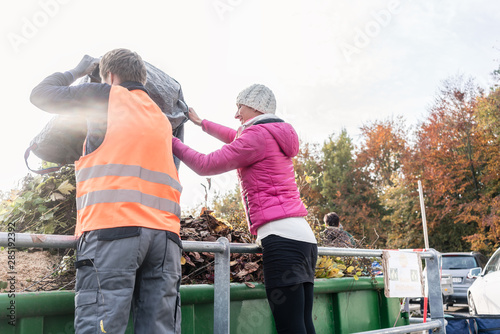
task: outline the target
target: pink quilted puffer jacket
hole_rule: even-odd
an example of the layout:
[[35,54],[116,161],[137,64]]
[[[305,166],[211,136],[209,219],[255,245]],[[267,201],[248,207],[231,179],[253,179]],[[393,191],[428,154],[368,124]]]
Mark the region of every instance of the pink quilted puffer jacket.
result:
[[173,153],[189,167],[200,175],[213,175],[237,169],[242,196],[250,232],[256,236],[258,227],[271,221],[291,217],[303,217],[307,215],[307,211],[300,198],[296,183],[292,159],[299,152],[299,145],[298,136],[291,125],[277,118],[262,124],[256,123],[246,128],[237,138],[237,131],[206,120],[201,123],[204,131],[226,143],[222,148],[207,155],[195,151],[176,138],[173,138]]

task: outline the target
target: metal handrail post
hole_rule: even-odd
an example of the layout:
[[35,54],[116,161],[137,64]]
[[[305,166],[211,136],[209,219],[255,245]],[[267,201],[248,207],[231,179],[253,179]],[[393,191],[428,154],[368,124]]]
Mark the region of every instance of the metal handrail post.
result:
[[417,332],[422,331],[429,330],[437,328],[440,324],[440,322],[436,320],[433,320],[425,323],[409,325],[390,328],[375,330],[353,333],[355,334],[400,334]]
[[52,248],[76,248],[76,242],[77,238],[75,236],[67,235],[34,234],[29,233],[5,232],[0,232],[0,246],[5,247],[20,248],[29,247]]
[[[335,256],[346,256],[369,257],[374,257],[381,258],[383,254],[384,249],[372,249],[350,248],[322,247],[318,247],[318,255]],[[431,258],[434,256],[429,252],[425,251],[420,253],[420,258]]]
[[222,252],[215,252],[214,285],[214,334],[230,334],[230,248],[228,239],[224,237],[221,237],[216,241],[225,247]]
[[446,334],[446,328],[444,316],[443,303],[440,279],[439,257],[439,253],[433,249],[428,250],[433,254],[433,258],[427,258],[426,260],[427,276],[428,298],[430,309],[431,319],[440,321],[442,325],[437,329],[436,334]]
[[[228,238],[222,237],[215,242],[182,241],[184,251],[213,252],[215,256],[214,281],[214,334],[230,334],[230,253],[259,253],[263,250],[255,244],[243,244],[229,243]],[[431,249],[421,253],[421,258],[426,259],[427,273],[427,278],[429,289],[429,301],[431,309],[431,318],[429,322],[425,323],[371,331],[362,332],[367,334],[384,333],[406,333],[426,329],[439,329],[434,333],[441,334],[446,334],[446,323],[444,316],[443,304],[440,281],[439,254],[436,250]],[[48,235],[24,233],[14,233],[0,232],[0,246],[12,248],[29,247],[52,248],[75,248],[76,240],[75,236],[61,235]],[[318,247],[318,254],[330,256],[334,255],[339,256],[381,257],[383,250],[378,249],[374,250],[346,248]]]

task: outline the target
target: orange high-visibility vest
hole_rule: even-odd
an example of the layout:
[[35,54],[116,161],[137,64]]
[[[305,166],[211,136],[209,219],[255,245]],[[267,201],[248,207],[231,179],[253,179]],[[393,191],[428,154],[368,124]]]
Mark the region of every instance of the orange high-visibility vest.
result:
[[107,130],[102,144],[93,152],[75,162],[77,189],[77,222],[75,235],[79,236],[84,232],[99,229],[130,226],[138,226],[174,232],[179,235],[180,227],[180,195],[182,190],[173,158],[172,149],[172,128],[168,119],[151,99],[146,92],[139,90],[130,91],[124,87],[113,85],[110,90]]

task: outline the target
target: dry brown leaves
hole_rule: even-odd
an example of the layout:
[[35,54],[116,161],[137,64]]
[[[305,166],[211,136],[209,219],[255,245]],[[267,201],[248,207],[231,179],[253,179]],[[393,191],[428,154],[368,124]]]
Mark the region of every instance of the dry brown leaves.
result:
[[[16,269],[17,291],[49,291],[63,289],[68,290],[74,288],[75,278],[75,270],[71,260],[65,266],[64,274],[59,274],[64,264],[63,259],[64,253],[56,256],[51,255],[48,251],[29,252],[18,250],[16,254]],[[218,220],[207,211],[204,211],[199,217],[195,218],[190,217],[181,219],[181,240],[192,241],[216,241],[220,237],[226,237],[230,242],[241,243],[253,243],[251,234],[245,230],[232,228],[229,224]],[[184,252],[181,259],[183,279],[181,284],[212,284],[214,280],[214,254],[209,252]],[[251,287],[251,282],[263,282],[262,258],[261,254],[231,254],[230,275],[232,282],[243,282]],[[2,283],[7,281],[7,271],[2,269],[7,268],[7,250],[2,250],[0,254],[0,292],[3,292]]]
[[[230,242],[237,243],[252,243],[253,241],[251,234],[245,230],[239,229],[235,229],[229,224],[215,218],[210,211],[203,210],[201,215],[197,218],[189,217],[181,220],[181,230],[180,234],[183,241],[204,241],[215,242],[220,237],[226,237]],[[212,284],[214,280],[214,254],[207,252],[188,252],[183,254],[181,261],[182,265],[182,284]],[[263,282],[262,258],[262,254],[246,254],[232,253],[230,259],[230,277],[232,282]]]

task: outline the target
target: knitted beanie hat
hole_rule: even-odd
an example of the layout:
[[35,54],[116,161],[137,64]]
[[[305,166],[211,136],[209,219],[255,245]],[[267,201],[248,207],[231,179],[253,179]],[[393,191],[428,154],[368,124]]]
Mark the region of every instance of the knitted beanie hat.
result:
[[254,84],[239,93],[237,99],[236,103],[239,104],[245,105],[263,113],[275,114],[276,110],[276,100],[274,95],[272,91],[267,87],[263,85],[259,84]]

